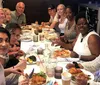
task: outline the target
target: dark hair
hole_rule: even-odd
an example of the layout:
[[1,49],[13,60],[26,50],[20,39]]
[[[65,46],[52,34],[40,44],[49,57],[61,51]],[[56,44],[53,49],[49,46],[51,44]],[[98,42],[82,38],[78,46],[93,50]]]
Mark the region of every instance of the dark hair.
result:
[[48,7],[48,9],[56,9],[56,7],[52,4],[51,3]]
[[0,33],[4,33],[7,34],[7,35],[10,41],[10,36],[11,36],[9,32],[9,31],[2,27],[0,27]]
[[15,30],[17,29],[21,30],[21,27],[16,23],[10,23],[6,25],[5,29],[7,29],[10,33]]
[[66,9],[69,8],[74,14],[74,10],[72,6],[68,5],[66,8]]
[[[76,15],[75,19],[76,25],[78,21],[80,18],[83,18],[87,20],[86,15],[86,13],[84,12],[80,12]],[[87,21],[87,23],[88,23],[88,22]]]

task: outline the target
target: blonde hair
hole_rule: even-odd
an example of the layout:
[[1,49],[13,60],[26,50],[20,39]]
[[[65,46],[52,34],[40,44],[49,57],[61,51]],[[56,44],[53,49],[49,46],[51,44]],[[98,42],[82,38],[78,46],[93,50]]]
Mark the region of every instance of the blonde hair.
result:
[[3,8],[0,8],[0,10],[2,10],[4,12]]
[[10,12],[12,11],[8,8],[3,8],[4,13],[5,12],[10,11]]
[[9,19],[6,19],[6,16],[9,14],[11,18],[11,10],[8,8],[3,8],[4,13],[5,17],[4,23],[5,23],[10,20],[11,20],[12,19],[7,20]]
[[66,8],[64,4],[60,4],[56,7],[61,6],[62,6],[65,11]]

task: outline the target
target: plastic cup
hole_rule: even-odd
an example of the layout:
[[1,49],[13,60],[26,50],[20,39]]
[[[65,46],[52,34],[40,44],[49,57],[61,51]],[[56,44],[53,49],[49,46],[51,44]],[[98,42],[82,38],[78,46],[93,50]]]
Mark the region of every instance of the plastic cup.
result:
[[46,68],[46,73],[48,77],[53,77],[55,73],[54,72],[54,67],[51,65],[47,65]]
[[68,72],[64,72],[61,74],[62,78],[62,85],[70,85],[71,78],[71,74]]
[[43,49],[42,48],[38,48],[37,50],[37,54],[43,54]]
[[33,37],[33,41],[36,42],[38,42],[38,35],[34,35]]

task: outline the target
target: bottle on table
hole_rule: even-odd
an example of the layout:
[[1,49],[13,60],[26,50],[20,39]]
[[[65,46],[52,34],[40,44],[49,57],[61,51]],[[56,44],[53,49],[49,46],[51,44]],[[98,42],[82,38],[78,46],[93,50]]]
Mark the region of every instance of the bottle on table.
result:
[[48,62],[51,56],[51,50],[49,48],[48,44],[45,44],[45,49],[43,55],[44,53],[45,61]]

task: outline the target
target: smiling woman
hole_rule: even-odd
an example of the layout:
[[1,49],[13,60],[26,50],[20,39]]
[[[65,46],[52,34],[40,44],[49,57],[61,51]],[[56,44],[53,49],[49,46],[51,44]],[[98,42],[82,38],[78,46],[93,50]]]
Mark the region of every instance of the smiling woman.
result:
[[[89,24],[88,23],[84,12],[80,13],[76,16],[76,29],[78,30],[80,34],[78,35],[77,40],[74,46],[73,51],[77,53],[79,55],[81,55],[81,59],[84,60],[92,60],[96,58],[100,53],[100,49],[99,46],[100,48],[99,42],[100,44],[100,38],[98,34],[94,31],[89,28]],[[78,48],[79,47],[81,48]]]

